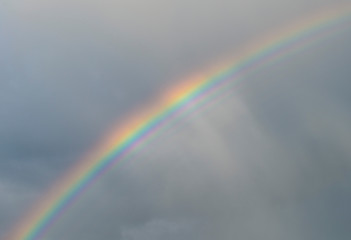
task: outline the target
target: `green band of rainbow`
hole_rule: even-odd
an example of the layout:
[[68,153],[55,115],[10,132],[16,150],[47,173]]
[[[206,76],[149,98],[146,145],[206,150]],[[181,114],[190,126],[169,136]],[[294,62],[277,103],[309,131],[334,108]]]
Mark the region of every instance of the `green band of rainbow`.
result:
[[288,54],[328,35],[338,27],[347,25],[350,21],[351,5],[346,5],[320,12],[316,15],[311,16],[277,34],[273,35],[249,47],[249,51],[239,56],[237,60],[219,68],[212,73],[196,76],[173,88],[158,99],[155,104],[148,106],[146,112],[139,113],[135,116],[127,119],[124,125],[118,127],[106,141],[80,161],[53,186],[51,191],[37,205],[14,229],[5,239],[10,240],[34,240],[41,239],[49,229],[56,221],[82,193],[85,190],[110,168],[117,163],[142,143],[149,139],[171,124],[173,120],[183,114],[198,108],[212,98],[220,95],[223,90],[228,88],[234,83],[238,76],[252,71],[263,65]]

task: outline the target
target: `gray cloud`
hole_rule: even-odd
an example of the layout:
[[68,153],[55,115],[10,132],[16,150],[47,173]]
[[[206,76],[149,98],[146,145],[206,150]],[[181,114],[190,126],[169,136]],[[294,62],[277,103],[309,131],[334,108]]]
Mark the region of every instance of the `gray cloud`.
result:
[[[348,205],[351,194],[349,185],[350,157],[349,143],[351,139],[349,106],[350,100],[349,88],[350,34],[348,30],[292,57],[245,77],[244,83],[229,96],[191,117],[184,119],[169,133],[165,133],[126,163],[110,171],[77,202],[48,233],[48,239],[119,239],[126,240],[149,239],[238,239],[348,239],[350,235],[347,225],[351,216]],[[348,1],[230,1],[121,1],[54,1],[31,0],[4,2],[0,10],[0,32],[4,37],[0,43],[4,57],[0,62],[0,234],[17,221],[28,206],[41,197],[50,184],[56,179],[127,113],[188,74],[234,55],[247,42],[257,38],[263,34],[317,9]]]

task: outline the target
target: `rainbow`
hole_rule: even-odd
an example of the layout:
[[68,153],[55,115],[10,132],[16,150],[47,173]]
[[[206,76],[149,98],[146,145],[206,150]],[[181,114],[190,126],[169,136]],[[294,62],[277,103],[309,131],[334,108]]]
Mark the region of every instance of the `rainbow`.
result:
[[249,45],[243,53],[238,55],[237,60],[197,75],[191,77],[180,84],[172,88],[153,102],[145,107],[146,111],[140,111],[125,120],[123,124],[112,131],[112,135],[107,138],[69,170],[19,223],[13,229],[4,239],[9,240],[33,240],[42,239],[49,229],[82,194],[92,184],[102,175],[113,166],[118,163],[133,151],[153,137],[163,129],[169,127],[174,120],[191,111],[221,95],[225,89],[232,87],[240,75],[252,72],[260,67],[279,59],[316,41],[330,35],[338,29],[349,26],[351,13],[351,4],[321,11],[317,14],[306,18],[275,34],[270,34],[256,43]]

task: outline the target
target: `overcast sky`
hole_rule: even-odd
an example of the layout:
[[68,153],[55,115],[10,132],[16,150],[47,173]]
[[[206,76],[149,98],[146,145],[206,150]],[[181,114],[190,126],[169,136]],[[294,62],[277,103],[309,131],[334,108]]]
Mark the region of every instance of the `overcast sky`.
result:
[[[346,28],[290,56],[242,77],[243,82],[226,96],[189,117],[181,119],[171,131],[162,134],[123,164],[110,170],[71,207],[45,236],[44,240],[179,240],[224,240],[241,239],[245,240],[350,239],[351,235],[351,46],[351,26]],[[323,9],[345,3],[349,0],[239,0],[235,1],[223,0],[138,0],[0,0],[0,239],[47,190],[68,169],[129,113],[191,74],[215,65],[221,60],[234,58],[239,51],[250,42],[256,42],[266,34]]]

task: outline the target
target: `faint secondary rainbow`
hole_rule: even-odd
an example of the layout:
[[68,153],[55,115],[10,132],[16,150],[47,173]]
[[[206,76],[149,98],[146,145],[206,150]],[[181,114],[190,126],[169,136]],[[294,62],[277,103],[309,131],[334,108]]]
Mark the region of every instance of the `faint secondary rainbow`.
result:
[[230,86],[239,75],[251,72],[259,67],[278,59],[315,41],[329,35],[335,30],[350,23],[351,5],[348,5],[322,11],[315,15],[307,17],[275,34],[270,35],[245,48],[242,54],[238,55],[237,60],[220,66],[204,74],[199,74],[170,89],[149,105],[145,107],[146,111],[139,111],[134,115],[126,119],[123,124],[116,128],[111,136],[106,139],[95,149],[68,171],[51,189],[44,197],[14,228],[3,240],[34,240],[41,239],[48,230],[65,211],[82,193],[86,189],[108,170],[141,144],[172,123],[174,119],[185,113],[198,108],[215,96],[217,96]]

